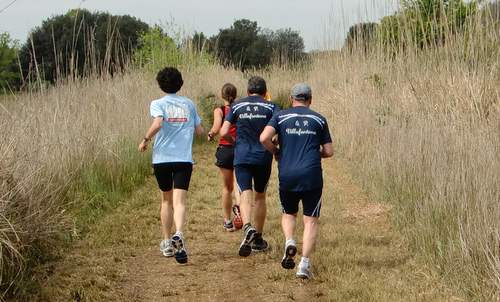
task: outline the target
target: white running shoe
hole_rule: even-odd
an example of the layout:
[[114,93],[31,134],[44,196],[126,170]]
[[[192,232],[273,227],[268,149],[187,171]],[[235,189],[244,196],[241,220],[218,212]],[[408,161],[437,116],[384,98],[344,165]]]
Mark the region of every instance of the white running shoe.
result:
[[298,269],[296,275],[298,278],[305,279],[310,279],[312,278],[312,274],[310,270],[310,265],[308,264],[304,264],[301,260],[301,262],[298,267]]
[[174,248],[173,248],[171,240],[162,240],[160,244],[160,250],[165,257],[173,257],[174,255]]

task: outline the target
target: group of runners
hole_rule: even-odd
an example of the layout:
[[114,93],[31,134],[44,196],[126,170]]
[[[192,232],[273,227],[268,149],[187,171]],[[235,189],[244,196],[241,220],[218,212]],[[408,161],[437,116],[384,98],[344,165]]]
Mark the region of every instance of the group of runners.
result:
[[[214,109],[214,124],[207,136],[209,140],[214,140],[216,136],[220,136],[216,154],[216,164],[220,169],[223,182],[222,200],[223,228],[227,231],[243,228],[244,233],[238,252],[241,257],[248,257],[253,252],[264,252],[270,247],[262,235],[267,214],[266,191],[271,174],[273,157],[278,161],[279,179],[279,192],[282,210],[282,226],[285,239],[284,252],[281,264],[284,269],[295,269],[295,257],[298,251],[295,232],[299,203],[302,202],[304,227],[302,246],[302,257],[297,269],[297,277],[306,279],[311,278],[311,266],[310,257],[314,249],[318,232],[318,221],[320,214],[323,183],[321,159],[333,156],[332,142],[326,118],[309,108],[312,101],[312,90],[307,84],[301,83],[292,87],[290,95],[291,108],[283,110],[269,100],[266,83],[263,78],[255,76],[248,79],[247,96],[237,100],[237,88],[228,82],[221,88],[221,95],[225,105]],[[158,72],[157,81],[165,96],[151,103],[150,110],[153,121],[139,146],[139,151],[144,152],[152,138],[156,136],[153,149],[153,169],[162,194],[161,207],[161,219],[163,238],[160,244],[160,252],[167,257],[174,257],[178,263],[186,263],[188,258],[183,231],[186,214],[186,199],[193,166],[192,149],[194,134],[204,135],[204,130],[194,104],[190,99],[177,94],[183,84],[182,74],[176,68],[168,67]],[[236,205],[232,203],[234,186],[238,187],[235,193]],[[175,234],[170,232],[175,224]]]

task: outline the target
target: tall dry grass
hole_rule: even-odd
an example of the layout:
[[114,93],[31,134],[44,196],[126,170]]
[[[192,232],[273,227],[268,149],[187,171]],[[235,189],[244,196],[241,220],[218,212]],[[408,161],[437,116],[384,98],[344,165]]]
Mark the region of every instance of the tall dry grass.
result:
[[0,200],[1,260],[1,288],[7,292],[12,280],[16,280],[33,258],[43,262],[49,249],[54,249],[62,239],[78,235],[85,224],[119,197],[119,193],[128,190],[127,186],[140,182],[149,171],[147,164],[148,159],[136,154],[136,142],[141,136],[148,118],[148,102],[159,95],[152,80],[140,74],[124,74],[116,78],[94,79],[63,83],[45,90],[11,96],[0,103],[0,165]]
[[445,46],[425,50],[407,49],[389,58],[377,49],[367,55],[363,50],[352,54],[340,53],[318,60],[309,79],[314,88],[316,101],[324,113],[331,117],[337,147],[341,155],[350,161],[354,171],[367,190],[374,192],[394,205],[393,214],[394,220],[408,238],[412,249],[420,255],[424,262],[430,263],[450,284],[470,298],[488,301],[500,298],[500,55],[498,44],[500,33],[498,23],[475,19],[470,22],[468,30],[461,34],[448,36]]
[[[478,23],[464,34],[449,38],[444,46],[423,51],[408,51],[388,57],[377,49],[369,53],[362,51],[352,53],[332,52],[315,56],[310,66],[299,69],[284,67],[252,72],[265,75],[272,95],[283,96],[295,82],[308,81],[313,87],[315,108],[329,118],[339,156],[349,161],[353,171],[365,188],[393,204],[393,219],[407,237],[411,248],[420,255],[423,263],[429,263],[455,288],[474,299],[488,300],[499,296],[500,290],[500,64],[497,27],[485,27]],[[137,157],[134,148],[148,125],[148,103],[161,95],[153,76],[136,70],[113,77],[70,81],[45,90],[8,97],[0,103],[0,221],[2,289],[8,288],[26,257],[44,257],[43,249],[52,246],[60,236],[75,235],[105,209],[109,191],[131,190],[147,172],[149,157]],[[195,100],[204,111],[212,109],[205,102],[208,95],[217,95],[224,82],[234,82],[243,95],[247,75],[212,64],[179,66],[186,81],[181,93]]]

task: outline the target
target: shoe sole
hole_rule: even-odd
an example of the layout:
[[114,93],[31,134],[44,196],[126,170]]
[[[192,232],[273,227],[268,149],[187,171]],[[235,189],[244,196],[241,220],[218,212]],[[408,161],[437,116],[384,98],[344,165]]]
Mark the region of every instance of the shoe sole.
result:
[[246,234],[245,238],[241,245],[240,246],[239,252],[239,256],[243,257],[247,257],[251,254],[252,250],[251,245],[255,239],[255,235],[256,233],[254,230],[253,232]]
[[165,257],[173,257],[174,256],[174,252],[169,252],[167,253],[162,251],[162,255]]
[[183,264],[187,263],[188,259],[188,257],[186,252],[184,249],[184,245],[182,239],[176,236],[175,235],[172,239],[172,244],[173,246],[176,250],[174,254],[175,258],[178,263]]
[[301,279],[306,280],[310,279],[310,276],[306,274],[300,274],[298,273],[297,272],[296,277]]
[[269,245],[267,246],[263,249],[256,249],[252,247],[252,251],[257,253],[261,252],[265,252],[265,251],[269,250],[270,246],[269,248]]
[[224,227],[224,230],[227,232],[234,232],[235,230],[235,228],[228,228]]
[[281,263],[281,264],[284,269],[291,269],[295,268],[295,265],[294,258],[297,253],[297,247],[293,245],[291,245],[286,247],[285,255]]

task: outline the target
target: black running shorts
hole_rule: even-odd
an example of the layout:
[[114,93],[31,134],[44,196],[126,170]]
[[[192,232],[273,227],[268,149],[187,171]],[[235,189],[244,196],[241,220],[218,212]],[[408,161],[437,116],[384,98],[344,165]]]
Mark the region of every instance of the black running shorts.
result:
[[[266,192],[268,184],[272,169],[272,163],[265,165],[259,165],[241,164],[235,166],[235,173],[239,191],[241,192],[254,189],[255,192],[262,193]],[[251,184],[253,179],[253,185]]]
[[320,217],[321,206],[322,188],[309,191],[302,191],[298,192],[290,191],[286,191],[280,190],[280,197],[283,213],[293,215],[298,212],[298,206],[300,201],[302,201],[303,207],[303,211],[305,216],[314,217]]
[[216,151],[216,165],[220,168],[222,168],[232,170],[234,169],[234,147],[232,146],[219,145]]
[[157,180],[159,187],[161,191],[166,192],[172,190],[172,187],[176,189],[186,190],[187,191],[189,187],[192,171],[192,163],[186,162],[174,162],[172,163],[167,163],[153,164],[154,174]]

